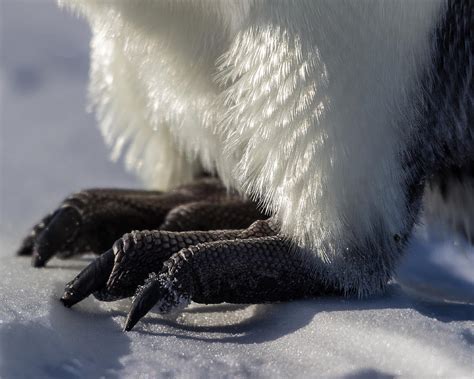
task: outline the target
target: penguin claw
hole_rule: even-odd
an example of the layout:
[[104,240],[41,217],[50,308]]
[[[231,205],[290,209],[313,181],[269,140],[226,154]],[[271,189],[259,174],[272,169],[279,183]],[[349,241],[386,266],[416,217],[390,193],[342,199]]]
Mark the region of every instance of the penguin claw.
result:
[[138,291],[133,301],[123,330],[126,331],[130,331],[138,322],[144,316],[157,304],[159,300],[163,298],[165,294],[165,289],[161,286],[157,277],[148,280]]
[[73,242],[82,223],[82,217],[80,212],[75,207],[69,206],[64,206],[55,213],[48,224],[41,233],[33,246],[32,263],[32,267],[43,267],[58,251],[67,250],[68,246]]
[[60,300],[67,308],[71,307],[91,294],[99,291],[105,287],[110,274],[113,268],[114,260],[114,254],[112,248],[92,262],[85,268],[70,282],[66,285],[65,290]]

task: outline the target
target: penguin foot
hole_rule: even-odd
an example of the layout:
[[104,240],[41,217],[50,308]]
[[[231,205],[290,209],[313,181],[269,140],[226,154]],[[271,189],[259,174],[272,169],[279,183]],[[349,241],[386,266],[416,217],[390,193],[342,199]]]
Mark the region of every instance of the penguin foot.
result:
[[184,307],[191,301],[208,304],[225,302],[236,303],[258,303],[288,300],[311,296],[324,291],[315,288],[314,281],[302,254],[280,234],[278,225],[271,220],[255,221],[248,229],[235,230],[178,232],[154,231],[137,231],[126,234],[114,243],[113,248],[95,260],[67,285],[61,300],[68,308],[91,294],[101,301],[110,301],[135,295],[124,328],[128,332],[153,306],[160,313],[168,313]]
[[199,179],[192,183],[166,193],[151,191],[120,189],[91,189],[78,192],[65,199],[57,209],[34,226],[17,251],[20,256],[31,255],[33,267],[42,267],[54,256],[65,258],[84,253],[91,253],[99,254],[105,251],[123,234],[132,230],[154,229],[180,231],[187,230],[204,230],[246,227],[258,218],[264,218],[253,203],[241,200],[237,195],[228,193],[218,179],[208,177]]

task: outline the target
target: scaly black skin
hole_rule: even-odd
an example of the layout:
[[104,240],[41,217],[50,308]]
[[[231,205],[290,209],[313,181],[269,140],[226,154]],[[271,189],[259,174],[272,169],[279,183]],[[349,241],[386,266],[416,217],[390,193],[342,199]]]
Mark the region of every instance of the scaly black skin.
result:
[[191,300],[202,303],[257,303],[289,300],[334,292],[317,284],[303,256],[296,251],[292,254],[291,244],[278,234],[278,226],[267,219],[254,222],[248,229],[235,230],[177,232],[153,231],[138,231],[126,234],[114,244],[113,248],[93,262],[68,284],[61,300],[66,306],[70,307],[92,293],[100,300],[109,301],[136,295],[124,329],[129,331],[157,302],[160,313],[166,313],[183,303],[187,303]]
[[[86,190],[65,200],[59,209],[35,226],[19,251],[20,255],[33,254],[33,265],[42,266],[55,254],[74,254],[86,251],[104,252],[68,284],[61,300],[68,308],[93,293],[98,299],[108,301],[131,296],[136,293],[125,327],[129,331],[155,304],[163,314],[192,300],[203,303],[235,302],[254,303],[288,300],[323,294],[342,293],[335,284],[314,271],[306,256],[281,234],[277,224],[260,213],[253,204],[228,194],[217,179],[203,179],[167,193],[119,190]],[[422,81],[424,95],[420,104],[414,104],[419,116],[400,158],[408,175],[405,183],[399,183],[405,189],[408,220],[406,234],[393,236],[401,249],[407,240],[421,203],[423,189],[426,183],[442,186],[452,167],[464,170],[465,162],[474,161],[474,135],[471,131],[474,93],[473,86],[472,4],[466,0],[448,1],[446,12],[433,36],[433,64]],[[383,222],[373,239],[340,255],[361,270],[356,275],[369,277],[392,267],[393,262],[383,260],[384,254],[370,255],[371,251],[384,246]]]
[[[120,237],[125,233],[135,229],[156,229],[177,231],[184,230],[205,230],[218,228],[245,228],[257,219],[266,217],[251,202],[242,200],[236,195],[229,194],[218,180],[213,178],[202,178],[189,185],[180,187],[167,193],[153,191],[110,189],[93,189],[81,191],[66,198],[55,212],[45,217],[41,222],[34,226],[18,251],[17,255],[32,255],[32,264],[36,267],[42,267],[55,255],[66,257],[88,252],[99,254],[106,250]],[[194,218],[187,217],[191,213],[195,214]]]

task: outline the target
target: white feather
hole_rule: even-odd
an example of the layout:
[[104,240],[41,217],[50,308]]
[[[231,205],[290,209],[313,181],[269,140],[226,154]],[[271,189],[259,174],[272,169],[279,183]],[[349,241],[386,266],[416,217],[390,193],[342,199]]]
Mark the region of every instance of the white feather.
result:
[[[408,102],[416,89],[421,71],[430,61],[430,35],[441,11],[442,1],[299,1],[295,3],[282,1],[146,0],[105,2],[98,0],[62,0],[68,5],[86,15],[93,31],[91,79],[91,98],[107,143],[113,146],[116,158],[127,144],[126,165],[137,171],[149,186],[165,189],[190,180],[201,168],[217,172],[226,184],[263,203],[280,220],[285,235],[326,263],[329,271],[348,271],[346,261],[339,264],[341,252],[374,237],[381,222],[389,237],[405,230],[407,218],[402,187],[406,173],[402,170],[400,157],[413,120],[412,108]],[[346,278],[339,278],[342,288],[362,286],[362,293],[373,284],[352,283],[359,273],[349,273]],[[387,250],[398,251],[393,242],[387,242]]]

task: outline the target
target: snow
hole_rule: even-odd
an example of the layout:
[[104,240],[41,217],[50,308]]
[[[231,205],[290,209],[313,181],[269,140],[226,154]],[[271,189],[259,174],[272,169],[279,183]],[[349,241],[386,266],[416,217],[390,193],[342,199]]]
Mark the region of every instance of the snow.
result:
[[58,301],[65,284],[89,261],[89,257],[66,261],[54,260],[44,269],[30,268],[28,259],[14,257],[14,251],[28,228],[69,193],[92,186],[139,187],[139,183],[119,166],[108,161],[108,153],[96,128],[93,117],[84,112],[88,61],[88,30],[84,22],[58,10],[51,0],[1,0],[0,5],[0,86],[1,90],[0,187],[0,378],[159,377],[271,377],[377,378],[410,377],[433,378],[472,378],[474,371],[474,249],[457,236],[443,235],[432,225],[419,227],[399,272],[398,282],[391,285],[386,295],[366,300],[330,298],[266,305],[193,305],[178,316],[164,318],[155,313],[149,315],[129,334],[121,331],[130,302],[100,303],[90,297],[70,310],[65,308]]

